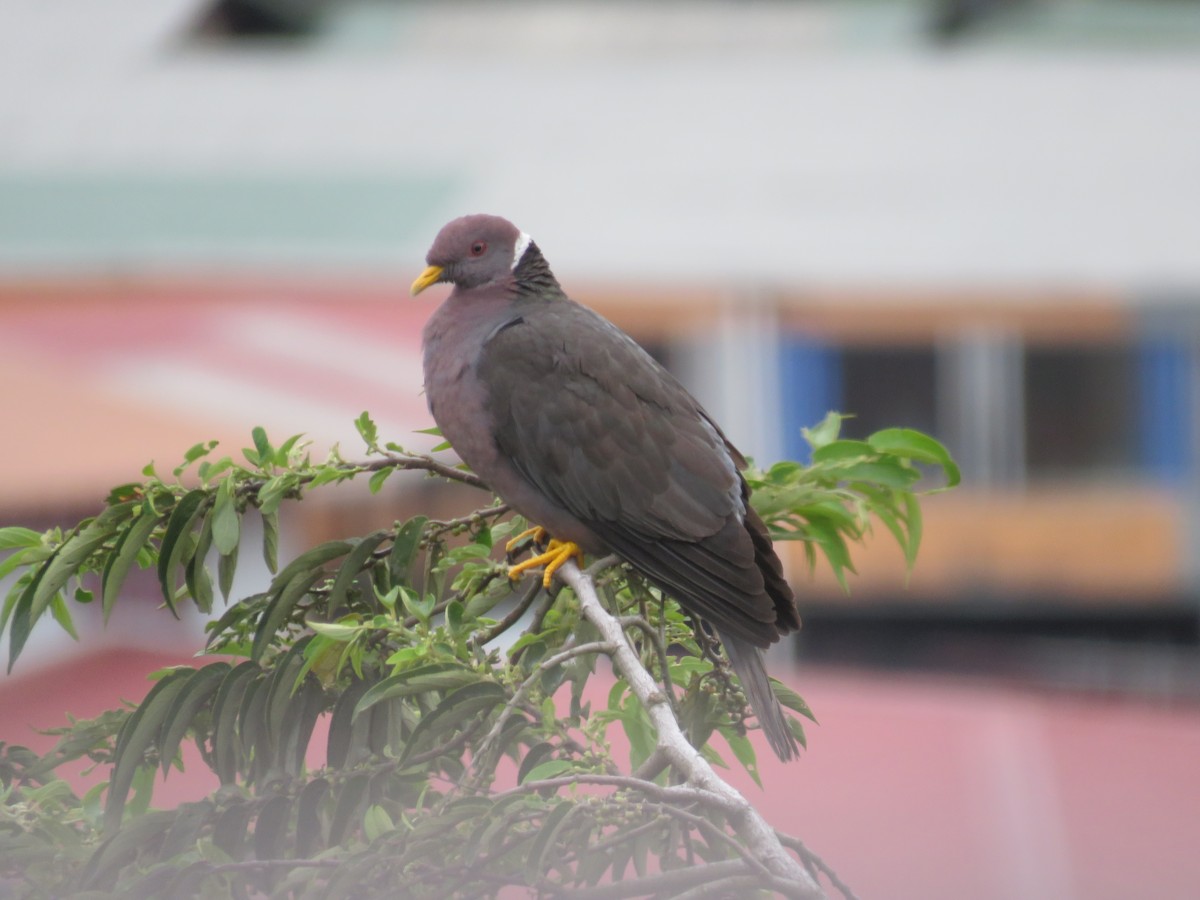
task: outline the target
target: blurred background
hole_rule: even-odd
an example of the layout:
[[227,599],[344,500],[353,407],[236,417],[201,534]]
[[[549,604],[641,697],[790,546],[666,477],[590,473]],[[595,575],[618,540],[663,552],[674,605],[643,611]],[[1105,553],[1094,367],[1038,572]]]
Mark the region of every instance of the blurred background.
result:
[[[533,235],[569,292],[630,331],[691,386],[736,443],[761,462],[806,456],[801,431],[832,408],[853,414],[849,435],[908,425],[942,438],[963,465],[964,487],[927,499],[924,549],[910,579],[884,535],[862,550],[849,597],[796,554],[790,561],[806,624],[802,637],[772,655],[772,669],[803,693],[818,715],[804,760],[787,768],[763,764],[768,792],[747,788],[776,824],[805,838],[863,897],[1090,898],[1192,896],[1200,877],[1200,456],[1200,3],[1180,0],[795,0],[791,2],[408,2],[380,0],[4,0],[0,19],[0,522],[41,528],[94,514],[111,486],[136,479],[151,459],[165,472],[201,439],[235,453],[262,424],[277,444],[294,432],[360,457],[352,419],[370,409],[386,438],[425,450],[419,331],[438,299],[406,292],[441,224],[466,212],[501,213]],[[0,740],[45,745],[32,731],[146,692],[145,672],[197,650],[203,626],[158,612],[154,579],[146,579],[103,632],[83,615],[81,644],[44,627],[0,690]],[[289,512],[284,546],[360,534],[419,508],[454,508],[473,499],[393,478],[382,495],[327,489]]]

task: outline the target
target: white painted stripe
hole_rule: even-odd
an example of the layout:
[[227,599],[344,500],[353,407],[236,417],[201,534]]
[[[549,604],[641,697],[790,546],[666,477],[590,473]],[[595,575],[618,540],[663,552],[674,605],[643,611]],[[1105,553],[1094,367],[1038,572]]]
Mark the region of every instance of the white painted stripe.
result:
[[322,369],[396,387],[397,393],[408,391],[419,393],[423,384],[423,373],[419,339],[400,334],[393,340],[379,340],[365,332],[339,327],[335,320],[319,321],[315,318],[282,318],[276,313],[250,309],[230,314],[220,332],[221,340],[258,354],[287,359],[316,370]]
[[[131,360],[107,370],[105,382],[126,395],[172,410],[186,409],[189,414],[248,426],[263,425],[271,434],[304,432],[323,450],[336,441],[341,441],[350,455],[361,443],[352,424],[357,411],[344,405],[314,401],[306,395],[301,384],[293,390],[281,389],[192,361],[161,357],[144,357]],[[425,449],[430,436],[413,434],[413,429],[426,426],[429,420],[422,397],[415,395],[411,404],[405,404],[404,420],[372,410],[383,434],[392,435],[414,450]]]
[[994,881],[1004,887],[1004,897],[1040,897],[1069,900],[1075,896],[1072,860],[1063,807],[1047,736],[1033,709],[1018,707],[997,709],[985,718],[973,738],[975,752],[969,756],[977,764],[983,793],[984,819],[992,828],[992,846],[996,849]]

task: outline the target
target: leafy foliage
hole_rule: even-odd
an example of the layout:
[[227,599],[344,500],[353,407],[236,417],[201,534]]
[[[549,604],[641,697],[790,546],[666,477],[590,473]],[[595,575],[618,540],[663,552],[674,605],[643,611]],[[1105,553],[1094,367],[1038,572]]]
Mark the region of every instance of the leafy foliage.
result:
[[[106,620],[134,566],[155,569],[165,608],[175,615],[185,602],[210,615],[217,590],[228,600],[248,516],[260,516],[270,582],[262,592],[237,600],[209,625],[205,662],[163,671],[142,703],[62,728],[56,749],[44,756],[0,744],[0,868],[15,896],[394,896],[400,883],[411,896],[479,896],[514,883],[550,893],[639,878],[638,893],[679,889],[756,871],[722,808],[671,799],[671,772],[655,757],[651,720],[623,680],[617,680],[603,708],[593,709],[583,691],[605,646],[568,590],[544,589],[539,578],[510,583],[502,550],[524,550],[523,523],[496,502],[460,519],[438,521],[419,516],[371,534],[326,542],[278,567],[279,510],[312,490],[365,475],[376,492],[396,469],[416,469],[479,486],[472,474],[385,444],[366,412],[356,422],[371,461],[313,460],[299,435],[275,448],[260,428],[240,458],[212,457],[215,443],[196,444],[167,479],[147,465],[142,481],[113,489],[102,512],[66,531],[0,528],[0,577],[16,575],[0,616],[9,637],[10,669],[46,612],[72,632],[71,604],[100,601]],[[815,448],[812,466],[787,463],[748,472],[756,505],[779,539],[801,540],[813,564],[821,552],[842,582],[853,569],[847,544],[862,540],[877,519],[914,560],[921,537],[917,463],[939,468],[950,487],[959,475],[942,446],[920,433],[890,429],[862,442],[838,440],[839,416],[832,415],[807,435]],[[724,766],[727,753],[758,778],[744,699],[719,657],[679,609],[622,567],[613,567],[597,582],[645,666],[667,687],[684,732],[709,760]],[[150,810],[155,775],[181,766],[184,742],[191,742],[222,786],[205,800],[170,810]],[[111,768],[108,783],[80,797],[56,774],[63,764],[82,759]],[[800,696],[777,684],[783,706],[812,719]],[[628,738],[630,758],[616,759],[608,741],[614,727]]]

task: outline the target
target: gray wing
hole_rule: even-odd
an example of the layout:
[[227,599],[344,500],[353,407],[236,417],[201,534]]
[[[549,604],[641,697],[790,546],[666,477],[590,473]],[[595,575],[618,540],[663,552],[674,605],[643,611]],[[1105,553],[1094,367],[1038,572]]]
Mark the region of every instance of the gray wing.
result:
[[795,605],[760,519],[747,508],[747,489],[738,469],[745,462],[686,390],[635,342],[602,318],[569,300],[527,303],[486,342],[477,370],[488,391],[493,430],[498,449],[536,490],[573,515],[649,579],[724,632],[764,647],[793,625]]

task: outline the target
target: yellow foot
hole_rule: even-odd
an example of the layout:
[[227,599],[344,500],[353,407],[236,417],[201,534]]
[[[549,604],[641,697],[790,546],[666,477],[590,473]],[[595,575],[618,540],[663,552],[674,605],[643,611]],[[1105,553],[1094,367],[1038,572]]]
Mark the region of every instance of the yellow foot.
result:
[[554,573],[569,560],[574,559],[582,566],[583,554],[579,546],[574,543],[551,540],[546,551],[509,568],[508,577],[513,580],[519,579],[524,572],[544,566],[543,581],[543,587],[550,588]]
[[530,538],[534,545],[541,547],[546,545],[549,536],[545,529],[540,526],[536,526],[524,530],[505,544],[506,554],[510,559],[514,556],[524,552],[527,548],[526,540]]

